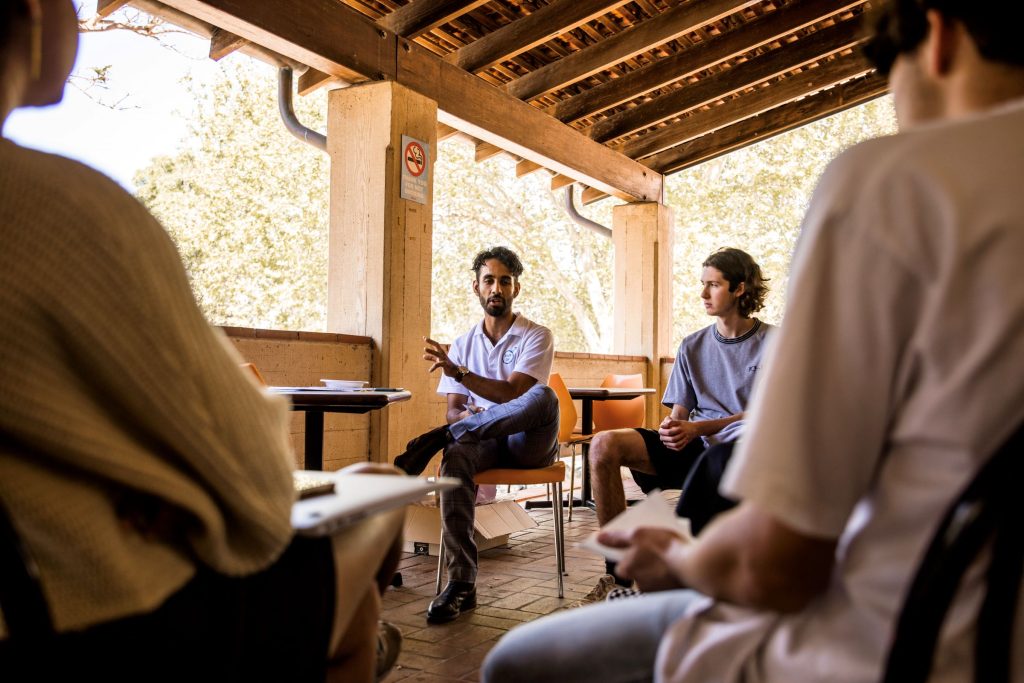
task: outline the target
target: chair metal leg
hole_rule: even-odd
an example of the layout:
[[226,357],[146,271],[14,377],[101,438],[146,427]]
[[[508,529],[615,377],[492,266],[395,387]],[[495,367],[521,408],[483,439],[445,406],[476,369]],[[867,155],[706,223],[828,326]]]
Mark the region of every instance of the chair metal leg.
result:
[[444,571],[445,561],[445,547],[443,533],[440,538],[436,581],[435,594],[440,594],[442,587],[442,572]]
[[569,510],[568,515],[568,520],[571,524],[574,504],[574,486],[575,468],[576,456],[575,445],[571,445],[571,452],[570,485],[567,501]]
[[[565,571],[564,542],[563,510],[560,504],[554,507],[554,524],[557,585],[559,598],[564,598],[563,575]],[[560,502],[562,493],[562,484],[559,482],[554,485],[557,495],[554,499]]]

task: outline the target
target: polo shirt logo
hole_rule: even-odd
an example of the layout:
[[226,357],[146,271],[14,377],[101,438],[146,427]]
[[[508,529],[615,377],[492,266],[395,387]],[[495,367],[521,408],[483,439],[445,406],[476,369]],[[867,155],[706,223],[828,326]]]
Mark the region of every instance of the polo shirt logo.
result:
[[748,366],[747,370],[748,372],[749,373],[753,373],[760,369],[760,366],[755,364],[755,365]]
[[517,349],[514,347],[504,351],[502,362],[505,364],[512,364],[515,360]]

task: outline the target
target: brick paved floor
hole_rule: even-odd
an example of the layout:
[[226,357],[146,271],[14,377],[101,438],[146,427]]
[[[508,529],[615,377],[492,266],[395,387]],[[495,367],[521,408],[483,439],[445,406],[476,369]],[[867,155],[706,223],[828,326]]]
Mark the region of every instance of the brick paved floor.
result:
[[[434,595],[437,560],[435,556],[404,555],[400,567],[404,584],[399,588],[389,588],[383,599],[383,618],[397,625],[404,634],[403,649],[396,667],[385,680],[389,683],[442,683],[479,680],[479,669],[484,657],[506,631],[515,626],[560,609],[586,595],[604,573],[603,558],[575,547],[579,542],[597,528],[595,513],[588,508],[576,508],[571,524],[566,520],[566,568],[568,575],[564,577],[564,599],[558,599],[554,569],[553,513],[549,508],[529,511],[539,526],[511,535],[508,546],[482,551],[477,585],[478,607],[449,624],[428,625],[425,616],[427,605]],[[627,496],[642,497],[627,475]]]

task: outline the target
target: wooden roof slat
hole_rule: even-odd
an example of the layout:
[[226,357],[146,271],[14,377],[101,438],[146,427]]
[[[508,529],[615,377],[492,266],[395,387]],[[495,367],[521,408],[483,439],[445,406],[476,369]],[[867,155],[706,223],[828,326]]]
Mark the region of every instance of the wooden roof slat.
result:
[[865,0],[806,0],[785,7],[751,21],[739,28],[657,61],[619,78],[611,79],[560,102],[547,111],[562,122],[570,122],[607,109],[691,75],[713,65],[755,49],[835,14],[863,4]]
[[860,76],[872,69],[864,58],[857,53],[837,63],[810,68],[764,88],[764,92],[739,96],[720,105],[697,111],[672,125],[647,132],[626,142],[617,149],[635,160],[656,153],[775,107],[779,105],[855,77]]
[[487,3],[490,0],[411,0],[413,1],[380,18],[379,23],[388,30],[404,37],[413,38],[428,32],[446,23]]
[[109,16],[127,4],[128,4],[129,0],[98,0],[96,10],[97,15],[104,18]]
[[504,151],[499,147],[487,142],[480,142],[476,144],[474,154],[474,159],[476,163],[480,163],[501,154]]
[[215,29],[210,39],[209,58],[215,61],[218,61],[249,43],[247,40],[222,29]]
[[297,84],[297,93],[304,96],[310,94],[331,82],[337,80],[334,76],[324,73],[312,68],[309,68],[299,76]]
[[577,181],[572,178],[561,174],[557,174],[552,177],[550,187],[551,191],[556,191],[560,189],[573,184]]
[[527,160],[521,160],[516,165],[515,173],[517,178],[520,178],[543,169],[544,167],[534,162]]
[[782,105],[757,116],[746,119],[645,159],[644,163],[663,174],[673,173],[691,167],[753,143],[762,141],[774,136],[867,102],[887,93],[887,80],[874,72],[863,77],[837,85],[829,89],[794,102]]
[[663,94],[635,107],[620,112],[598,122],[584,133],[598,142],[606,142],[649,127],[687,111],[713,102],[738,92],[855,45],[866,36],[867,30],[859,18],[833,25],[717,73]]
[[448,56],[448,61],[470,72],[481,70],[547,42],[631,0],[556,0],[549,4],[478,39]]
[[639,23],[604,40],[531,72],[505,86],[507,93],[521,100],[531,100],[541,95],[586,77],[689,32],[757,3],[762,0],[694,0],[672,8],[647,21]]

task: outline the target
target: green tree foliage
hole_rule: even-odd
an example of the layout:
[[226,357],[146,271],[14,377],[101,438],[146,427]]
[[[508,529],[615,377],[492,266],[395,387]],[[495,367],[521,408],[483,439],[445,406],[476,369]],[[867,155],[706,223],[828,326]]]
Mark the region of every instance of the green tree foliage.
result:
[[[228,58],[222,62],[223,77],[212,85],[190,84],[197,106],[190,119],[190,134],[176,154],[158,158],[135,176],[136,194],[167,228],[180,251],[202,310],[213,323],[281,329],[321,330],[325,327],[328,199],[328,157],[324,153],[294,138],[286,131],[278,115],[276,73],[268,67],[245,59]],[[324,100],[322,96],[298,99],[295,112],[308,127],[324,130]]]
[[721,247],[732,246],[748,251],[761,266],[772,288],[764,309],[757,316],[771,323],[781,323],[791,256],[812,191],[825,166],[840,152],[858,141],[895,132],[895,121],[890,98],[885,97],[704,163],[669,177],[667,184],[667,202],[675,209],[674,300],[674,340],[676,344],[686,335],[710,323],[699,303],[701,265],[708,254]]

